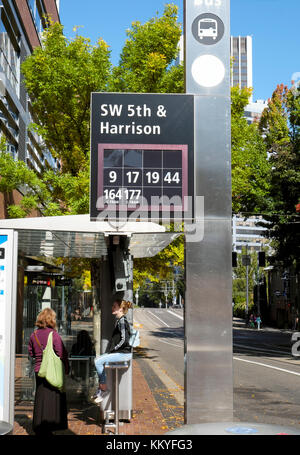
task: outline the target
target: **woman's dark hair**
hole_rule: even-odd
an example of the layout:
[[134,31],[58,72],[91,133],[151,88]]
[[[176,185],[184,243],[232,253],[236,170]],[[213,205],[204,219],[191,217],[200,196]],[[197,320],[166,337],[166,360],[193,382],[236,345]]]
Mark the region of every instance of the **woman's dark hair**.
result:
[[77,343],[87,348],[93,348],[93,344],[91,338],[89,334],[86,330],[83,330],[79,332],[77,336]]
[[93,355],[94,351],[94,348],[92,340],[89,334],[86,330],[83,330],[78,333],[76,342],[72,347],[72,354],[75,355]]

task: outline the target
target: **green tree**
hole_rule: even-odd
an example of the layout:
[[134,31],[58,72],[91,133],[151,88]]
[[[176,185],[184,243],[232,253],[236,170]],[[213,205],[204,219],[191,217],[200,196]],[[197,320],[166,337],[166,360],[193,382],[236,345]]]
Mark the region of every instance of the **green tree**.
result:
[[[181,29],[178,23],[178,8],[173,5],[167,5],[162,17],[157,16],[144,24],[137,22],[133,23],[131,29],[126,32],[128,37],[122,52],[119,65],[113,69],[110,89],[114,91],[131,92],[184,93],[184,66],[173,65],[178,53],[178,43],[181,33]],[[244,108],[248,104],[251,91],[246,89],[232,88],[232,167],[233,189],[233,208],[236,213],[241,212],[259,213],[266,204],[268,192],[268,182],[269,168],[266,148],[259,132],[257,124],[249,125],[244,117]],[[166,279],[166,275],[171,274],[173,265],[184,266],[184,238],[182,236],[154,258],[135,260],[135,279],[137,287],[147,277],[151,277],[152,282],[158,279]]]
[[[34,171],[29,169],[23,161],[15,161],[10,154],[6,153],[6,140],[2,136],[0,144],[0,173],[1,177],[0,184],[0,192],[4,194],[4,199],[7,203],[6,209],[8,217],[13,218],[22,218],[27,216],[34,210],[39,208],[44,211],[45,215],[52,214],[58,210],[58,206],[52,201],[52,195],[47,186],[43,181]],[[21,202],[17,205],[8,203],[11,201],[11,193],[16,189],[22,189],[23,187],[25,191],[25,195],[21,198]]]
[[[27,89],[31,97],[36,122],[32,127],[44,137],[45,145],[61,162],[62,166],[59,172],[48,171],[39,179],[40,187],[49,189],[44,204],[42,200],[32,200],[43,214],[65,214],[88,213],[89,207],[89,140],[90,92],[106,90],[126,92],[182,93],[184,89],[184,66],[174,64],[178,53],[178,44],[182,29],[178,21],[178,8],[173,5],[166,5],[163,15],[155,17],[144,24],[134,22],[130,30],[121,55],[119,64],[111,69],[109,61],[109,50],[107,44],[100,40],[96,46],[92,46],[88,39],[78,36],[73,40],[67,40],[63,35],[63,27],[56,23],[44,32],[43,47],[35,50],[22,66]],[[250,127],[243,117],[243,110],[248,101],[249,92],[233,88],[232,95],[233,194],[234,210],[252,212],[265,202],[267,189],[266,178],[266,152],[255,125]],[[150,275],[154,280],[172,273],[172,266],[184,266],[184,252],[183,235],[153,259],[135,260],[137,282]],[[10,207],[10,213],[18,212],[20,217],[26,215],[28,211],[19,212],[19,208]],[[0,166],[0,174],[5,171]],[[19,187],[16,180],[14,186]]]
[[270,176],[270,199],[267,213],[264,217],[268,223],[269,234],[275,249],[273,260],[283,265],[288,266],[293,264],[299,267],[300,240],[299,235],[299,216],[297,212],[297,206],[300,201],[300,171],[300,88],[295,86],[290,89],[282,84],[277,87],[273,94],[268,107],[263,113],[259,127],[265,138],[265,142],[268,150],[271,169]]
[[15,162],[7,156],[3,155],[0,170],[2,181],[1,191],[9,191],[24,186],[27,191],[19,207],[8,207],[9,216],[25,216],[36,207],[43,215],[78,214],[88,213],[89,207],[89,152],[90,130],[90,92],[106,90],[110,74],[109,48],[103,40],[99,40],[96,46],[91,45],[90,40],[77,35],[73,40],[68,40],[63,34],[63,25],[53,23],[43,34],[43,46],[35,50],[22,65],[26,88],[31,98],[33,115],[36,122],[31,125],[32,129],[42,136],[44,144],[61,163],[61,169],[57,171],[46,171],[39,177],[33,172],[28,170],[23,162]]
[[[181,26],[178,22],[178,7],[174,5],[166,5],[162,17],[157,15],[145,23],[135,22],[127,32],[127,38],[121,54],[119,64],[113,68],[109,87],[111,91],[122,92],[167,93],[184,93],[184,65],[175,65],[175,60],[178,55],[178,43],[182,33]],[[150,279],[153,283],[173,277],[173,266],[184,266],[184,237],[180,236],[166,248],[153,258],[135,259],[134,264],[134,276],[135,288],[142,286],[146,279]]]
[[184,88],[183,66],[174,66],[174,61],[178,54],[178,44],[182,32],[180,24],[178,22],[178,7],[170,4],[165,6],[164,12],[161,18],[157,15],[144,24],[137,22],[133,22],[131,29],[127,30],[127,38],[121,54],[119,65],[113,68],[110,86],[111,91],[124,92],[161,93],[178,93],[183,92]]
[[[63,34],[63,25],[53,24],[43,32],[43,46],[35,49],[22,65],[26,88],[31,99],[34,122],[30,127],[43,137],[44,145],[61,163],[61,170],[45,172],[40,176],[31,171],[20,161],[15,162],[8,154],[1,154],[0,162],[1,190],[4,194],[8,194],[14,189],[23,189],[24,195],[19,205],[9,204],[6,211],[10,217],[25,217],[37,209],[42,216],[77,214],[89,213],[89,153],[90,131],[90,93],[107,89],[111,66],[110,61],[110,52],[107,44],[102,39],[95,45],[91,45],[90,40],[78,35],[70,41]],[[74,277],[90,266],[95,272],[99,266],[92,261],[63,261],[67,271]],[[93,273],[94,283],[98,282],[97,273]]]
[[247,122],[244,116],[244,110],[249,101],[251,93],[251,89],[241,89],[238,87],[233,87],[231,91],[232,107],[232,187],[233,209],[234,213],[260,213],[266,209],[268,203],[269,191],[269,186],[270,164],[267,158],[267,149],[256,122],[250,125]]
[[180,235],[166,248],[155,256],[150,258],[136,259],[134,261],[134,288],[141,287],[145,280],[151,280],[151,282],[157,282],[164,280],[172,279],[174,274],[174,267],[184,267],[184,239],[183,235]]
[[91,92],[106,90],[110,72],[109,50],[108,46],[103,40],[99,40],[97,45],[91,45],[90,40],[78,35],[72,40],[68,40],[63,34],[63,25],[55,23],[46,30],[43,35],[43,46],[35,49],[22,65],[26,88],[32,100],[32,106],[36,121],[32,126],[43,138],[47,147],[53,155],[61,161],[63,172],[77,176],[79,172],[87,169],[89,164],[90,118],[90,102]]

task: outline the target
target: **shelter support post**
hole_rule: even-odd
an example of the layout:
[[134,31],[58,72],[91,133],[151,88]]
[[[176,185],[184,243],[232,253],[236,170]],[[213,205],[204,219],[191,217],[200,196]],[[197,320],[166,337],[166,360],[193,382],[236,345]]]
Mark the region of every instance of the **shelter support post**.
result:
[[[100,285],[101,328],[101,354],[108,352],[110,339],[114,328],[115,318],[112,314],[112,304],[115,296],[131,301],[133,301],[133,273],[132,258],[128,250],[129,242],[126,236],[114,237],[111,236],[107,238],[108,242],[108,257],[101,262]],[[132,411],[132,363],[128,368],[119,375],[119,398],[119,419],[130,420]],[[112,393],[103,402],[101,406],[101,420],[105,420],[107,414],[112,416],[115,404],[112,401]],[[108,368],[107,375],[107,385],[109,390],[112,391],[114,386],[112,372]],[[133,315],[131,309],[126,317],[132,323]]]

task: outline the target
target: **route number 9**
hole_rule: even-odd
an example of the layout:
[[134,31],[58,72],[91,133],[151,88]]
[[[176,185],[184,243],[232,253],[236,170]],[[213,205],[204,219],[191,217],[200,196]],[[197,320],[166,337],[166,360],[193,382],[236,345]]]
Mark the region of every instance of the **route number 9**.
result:
[[115,183],[117,180],[117,173],[114,171],[110,171],[109,175],[110,183]]

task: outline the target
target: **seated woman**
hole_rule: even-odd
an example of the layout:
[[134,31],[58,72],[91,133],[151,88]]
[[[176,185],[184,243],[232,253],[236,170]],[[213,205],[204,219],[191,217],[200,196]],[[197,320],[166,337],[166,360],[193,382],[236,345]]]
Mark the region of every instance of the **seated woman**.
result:
[[99,388],[93,397],[95,403],[101,403],[108,394],[105,371],[105,364],[130,361],[132,358],[132,349],[129,344],[130,334],[130,327],[125,315],[127,314],[129,309],[132,307],[132,303],[120,299],[116,299],[113,304],[112,309],[112,313],[116,318],[116,322],[109,347],[109,353],[98,356],[95,360],[95,365],[99,379]]

